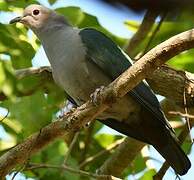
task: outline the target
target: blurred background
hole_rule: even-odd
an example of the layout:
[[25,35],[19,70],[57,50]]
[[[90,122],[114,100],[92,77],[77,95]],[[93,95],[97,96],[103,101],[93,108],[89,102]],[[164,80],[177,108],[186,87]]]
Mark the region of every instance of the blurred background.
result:
[[[37,1],[33,0],[23,0],[19,1],[9,0],[0,0],[0,117],[7,117],[0,122],[0,155],[1,155],[33,133],[38,131],[58,117],[60,113],[65,110],[66,100],[66,94],[58,87],[54,83],[50,73],[23,76],[21,69],[32,67],[48,66],[49,63],[40,43],[32,32],[20,24],[12,25],[8,24],[11,19],[21,14],[23,9],[28,5],[34,3],[39,3],[56,10],[58,12],[65,15],[72,24],[80,28],[89,27],[95,28],[103,32],[112,39],[133,58],[140,56],[153,47],[174,35],[189,29],[193,28],[194,17],[192,11],[192,1],[178,1],[174,4],[169,1],[156,1],[157,3],[152,4],[153,1],[145,1],[133,3],[127,3],[135,1],[120,1],[96,0],[41,0]],[[108,148],[124,136],[96,121],[80,132],[76,137],[74,147],[67,159],[67,164],[74,168],[79,168],[88,157],[92,157],[99,152],[103,151]],[[162,157],[150,146],[145,146],[141,152],[125,170],[122,174],[122,178],[131,180],[135,179],[148,180],[159,170],[164,161]],[[61,164],[67,155],[68,149],[75,134],[68,135],[70,136],[56,141],[37,154],[30,158],[30,162],[35,163]],[[31,179],[50,179],[54,180],[65,179],[69,180],[90,179],[70,172],[53,169],[34,169],[32,170],[25,170],[17,174],[14,179],[16,180]],[[194,62],[193,60],[194,50],[189,50],[171,59],[167,64],[175,69],[188,71],[194,74]],[[129,42],[139,30],[143,18],[151,11],[153,22],[149,30],[134,47]],[[116,147],[108,150],[94,160],[82,166],[81,169],[94,173],[115,150]],[[184,151],[188,154],[191,161],[194,161],[194,153],[192,149],[192,144],[189,138],[184,141],[183,147]],[[163,179],[175,179],[176,175],[170,167]],[[180,178],[186,180],[192,179],[194,175],[194,165],[186,175]],[[14,175],[20,168],[18,166],[15,171],[6,177],[7,180],[11,180]],[[181,117],[173,117],[173,121],[180,123],[185,122]],[[181,131],[181,126],[176,128],[177,133]],[[161,102],[165,97],[157,96]],[[190,137],[194,137],[193,130]]]

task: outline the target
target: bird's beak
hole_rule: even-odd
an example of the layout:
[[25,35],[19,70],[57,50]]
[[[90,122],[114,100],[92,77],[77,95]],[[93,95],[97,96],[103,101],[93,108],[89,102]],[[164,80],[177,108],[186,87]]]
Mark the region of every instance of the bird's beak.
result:
[[13,19],[8,23],[11,24],[15,23],[20,22],[23,17],[24,16],[21,16],[17,17]]

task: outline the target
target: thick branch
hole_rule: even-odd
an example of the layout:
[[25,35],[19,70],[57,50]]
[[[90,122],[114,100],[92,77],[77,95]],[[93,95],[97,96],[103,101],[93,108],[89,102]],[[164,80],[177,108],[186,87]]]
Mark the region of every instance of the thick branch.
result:
[[185,71],[179,71],[174,69],[167,66],[162,66],[161,68],[156,70],[152,75],[147,78],[147,80],[149,84],[155,92],[156,93],[164,96],[170,100],[174,101],[177,105],[182,106],[184,105],[183,100],[184,89],[185,89],[187,101],[187,105],[189,108],[189,106],[193,107],[194,103],[194,74]]
[[[15,92],[17,97],[28,96],[32,95],[35,92],[41,89],[45,89],[43,90],[48,93],[51,90],[52,86],[55,90],[55,88],[59,88],[54,82],[51,72],[51,68],[47,66],[48,67],[39,67],[41,68],[34,67],[18,70],[15,71],[15,76],[18,81],[29,78],[29,80],[32,76],[36,81],[36,83],[32,84],[34,85],[29,87],[25,85],[25,88],[21,91],[22,90],[18,90],[17,92]],[[2,92],[0,92],[0,101],[6,100],[7,99],[6,95]]]
[[[148,82],[151,87],[155,92],[168,98],[172,100],[177,103],[177,104],[182,106],[183,104],[183,96],[184,88],[186,88],[187,105],[193,105],[194,87],[194,75],[188,72],[178,71],[175,70],[166,66],[162,66],[162,67],[154,72],[152,76],[148,77]],[[147,35],[151,30],[155,22],[156,16],[157,18],[158,13],[155,11],[148,10],[145,15],[143,20],[138,30],[133,36],[131,39],[127,48],[127,53],[128,53],[130,57],[134,57],[134,54],[137,48],[142,42],[146,37]]]
[[89,157],[82,162],[79,166],[80,169],[84,167],[89,163],[93,162],[94,161],[100,157],[108,153],[117,147],[122,143],[123,143],[124,139],[123,137],[122,139],[120,139],[111,144],[107,147],[101,151],[94,155]]
[[107,159],[99,169],[98,172],[98,174],[110,174],[114,176],[120,177],[125,168],[129,166],[136,156],[141,150],[144,147],[145,143],[141,142],[131,138],[126,138],[124,142],[121,144],[119,146],[111,157]]
[[[183,96],[184,88],[185,88],[187,100],[187,105],[193,107],[194,99],[194,74],[184,71],[176,70],[165,65],[156,70],[152,75],[147,78],[147,80],[149,84],[156,94],[159,94],[164,96],[173,101],[179,106],[183,106]],[[45,79],[43,80],[42,87],[44,82],[47,82],[47,77],[49,82],[54,84],[54,81],[52,81],[51,71],[51,67],[41,67],[37,68],[29,68],[20,70],[16,70],[16,75],[17,79],[21,79],[30,76],[34,75],[39,78],[42,83],[41,79]],[[32,93],[27,93],[21,94],[18,96],[25,96],[29,95],[34,92],[33,91],[29,91]],[[0,94],[0,100],[4,100],[6,98],[2,93],[2,97]]]
[[194,31],[190,30],[175,36],[157,46],[151,50],[119,77],[114,81],[107,87],[105,88],[103,92],[98,95],[98,106],[95,106],[92,102],[88,101],[76,110],[72,115],[67,118],[65,117],[58,121],[54,122],[43,128],[40,132],[33,135],[28,138],[22,143],[13,148],[8,152],[3,155],[0,159],[0,177],[5,176],[13,168],[18,164],[24,163],[30,156],[44,147],[58,137],[59,137],[70,131],[77,130],[81,128],[85,124],[95,118],[106,109],[107,109],[110,104],[114,102],[119,98],[120,98],[133,88],[142,80],[151,75],[155,69],[156,69],[172,57],[183,51],[194,47]]
[[169,59],[186,50],[194,47],[194,30],[191,30],[184,32],[169,39],[158,45],[147,53],[125,72],[123,73],[122,77],[117,78],[112,84],[116,86],[114,86],[114,91],[113,91],[115,96],[120,97],[124,95],[126,91],[130,90],[131,88],[135,86],[143,79],[147,77],[150,77],[154,70],[155,70]]

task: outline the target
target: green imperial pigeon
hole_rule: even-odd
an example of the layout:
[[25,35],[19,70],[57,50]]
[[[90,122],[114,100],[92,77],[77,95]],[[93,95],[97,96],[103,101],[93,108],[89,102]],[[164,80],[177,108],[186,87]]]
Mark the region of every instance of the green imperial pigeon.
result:
[[[80,105],[87,101],[92,93],[99,87],[107,85],[121,74],[130,66],[131,66],[130,59],[114,42],[101,32],[91,28],[79,29],[71,26],[64,17],[58,14],[54,11],[40,5],[29,5],[24,11],[23,16],[11,20],[10,23],[14,23],[18,22],[22,23],[31,29],[37,36],[40,40],[43,46],[51,65],[54,79],[56,83],[62,87],[66,91],[70,98],[70,100],[78,105]],[[99,116],[98,119],[103,123],[121,133],[152,145],[164,158],[175,171],[177,174],[182,175],[186,174],[191,165],[189,160],[179,145],[177,140],[160,107],[158,100],[147,85],[142,82],[141,83]]]

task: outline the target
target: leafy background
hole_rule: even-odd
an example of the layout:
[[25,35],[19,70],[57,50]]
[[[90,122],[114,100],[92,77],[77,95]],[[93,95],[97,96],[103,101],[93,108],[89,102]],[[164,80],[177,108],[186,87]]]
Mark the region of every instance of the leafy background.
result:
[[[0,156],[2,154],[34,132],[38,131],[57,117],[61,108],[65,106],[66,96],[64,92],[52,82],[46,80],[51,77],[45,77],[29,76],[21,80],[17,80],[14,72],[19,69],[48,64],[40,47],[40,43],[32,33],[21,24],[13,25],[9,25],[5,23],[0,23],[0,97],[1,117],[3,117],[9,109],[9,115],[0,125]],[[96,16],[84,11],[79,7],[71,6],[65,7],[54,0],[49,0],[49,2],[45,1],[40,1],[48,6],[50,6],[60,13],[65,15],[72,24],[81,28],[88,27],[93,27],[105,33],[124,49],[132,33],[137,32],[142,15],[136,15],[131,12],[126,11],[122,17],[118,18],[121,13],[117,10],[103,5],[104,10],[107,8],[110,12],[106,14],[116,15],[111,18],[104,17],[106,20],[100,23]],[[92,156],[101,151],[117,140],[122,138],[123,136],[108,129],[98,122],[95,122],[89,127],[80,132],[77,142],[67,162],[72,167],[77,168],[84,158]],[[193,27],[194,16],[185,12],[178,15],[174,21],[164,22],[149,48],[151,48],[163,41],[176,34],[189,29]],[[155,169],[150,169],[146,166],[145,159],[141,154],[138,155],[131,166],[123,173],[123,178],[128,179],[138,178],[144,180],[149,179],[156,171],[162,162],[161,157],[154,151],[152,147],[148,147],[148,153],[151,158],[154,165]],[[61,164],[64,160],[71,137],[68,139],[61,139],[50,145],[45,149],[31,158],[30,162],[38,163]],[[25,171],[19,174],[15,179],[26,179],[28,178],[45,180],[48,179],[56,180],[65,179],[86,179],[86,178],[67,172],[61,172],[58,170],[36,169],[38,170]],[[21,13],[23,8],[30,4],[40,2],[35,0],[7,1],[0,0],[0,21],[7,22],[3,18],[16,16],[16,13]],[[168,62],[169,65],[176,68],[194,72],[194,62],[193,60],[194,50],[190,50],[175,57]],[[84,170],[94,172],[114,150],[113,150],[84,167]],[[136,53],[143,51],[151,35],[151,32],[138,48]],[[192,156],[190,143],[186,142],[183,146],[186,152]],[[166,179],[176,177],[171,170],[166,175]],[[126,19],[124,28],[121,22],[119,27],[113,24]],[[193,175],[191,170],[183,179],[190,179]],[[83,4],[88,2],[86,0],[82,0]],[[6,179],[12,179],[10,174]],[[95,5],[87,8],[91,9],[96,6]],[[55,6],[57,2],[59,6]],[[6,95],[6,100],[1,100],[5,98]]]

